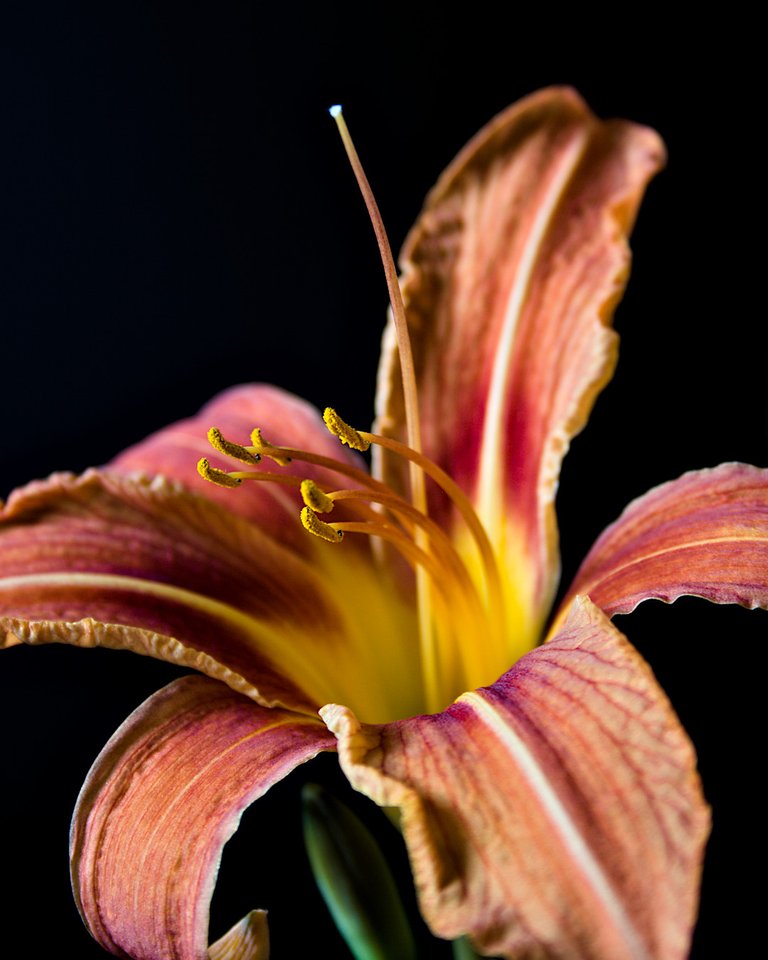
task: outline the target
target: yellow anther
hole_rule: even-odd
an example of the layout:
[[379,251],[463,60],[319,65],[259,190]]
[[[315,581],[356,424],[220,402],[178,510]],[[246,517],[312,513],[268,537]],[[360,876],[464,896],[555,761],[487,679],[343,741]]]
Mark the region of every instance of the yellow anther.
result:
[[370,447],[370,443],[362,438],[360,434],[340,417],[333,408],[327,407],[324,412],[323,417],[325,423],[329,431],[340,439],[342,443],[347,445],[353,449],[363,452],[367,451]]
[[329,524],[319,520],[313,510],[306,506],[302,510],[300,515],[302,524],[309,532],[331,543],[337,543],[343,539],[343,532]]
[[244,446],[231,442],[224,438],[220,430],[215,427],[211,427],[208,432],[208,439],[214,449],[223,454],[232,458],[248,464],[256,464],[260,462],[261,458],[259,454],[249,452]]
[[303,500],[306,506],[316,513],[329,513],[333,509],[334,503],[317,485],[315,482],[309,479],[302,480],[300,489]]
[[216,468],[212,467],[206,458],[201,458],[197,465],[198,473],[205,479],[220,486],[227,487],[238,487],[242,482],[242,480]]
[[280,448],[274,446],[263,438],[260,428],[256,427],[251,434],[251,443],[258,453],[271,459],[279,466],[285,466],[291,462],[291,458],[280,453]]

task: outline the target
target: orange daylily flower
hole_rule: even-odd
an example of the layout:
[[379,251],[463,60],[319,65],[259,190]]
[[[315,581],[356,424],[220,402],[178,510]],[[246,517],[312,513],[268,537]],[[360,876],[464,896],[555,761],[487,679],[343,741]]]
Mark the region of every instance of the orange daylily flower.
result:
[[[268,952],[265,916],[256,910],[214,945],[208,946],[208,908],[221,851],[246,807],[297,766],[323,751],[335,751],[351,785],[381,805],[398,808],[423,915],[437,937],[468,936],[479,952],[506,957],[535,955],[612,960],[685,957],[696,912],[702,855],[709,827],[692,746],[649,668],[608,618],[652,597],[669,602],[684,594],[753,607],[768,606],[768,471],[736,463],[685,475],[635,500],[593,546],[559,610],[551,611],[559,574],[554,498],[561,461],[614,368],[618,339],[608,324],[628,274],[627,238],[647,181],[664,160],[656,133],[629,122],[599,122],[574,92],[556,87],[533,95],[499,115],[468,145],[439,180],[403,250],[401,284],[412,343],[421,441],[411,442],[392,322],[385,335],[374,432],[352,434],[329,414],[334,433],[375,447],[373,477],[357,453],[342,447],[313,408],[272,386],[233,387],[202,410],[80,477],[58,474],[12,493],[0,525],[0,611],[4,646],[56,642],[133,650],[198,670],[160,690],[128,718],[102,751],[83,786],[71,827],[72,876],[79,908],[93,935],[109,952],[136,958],[262,958]],[[305,526],[341,545],[310,536],[298,522],[303,492]],[[202,454],[205,472],[218,486],[193,473]]]

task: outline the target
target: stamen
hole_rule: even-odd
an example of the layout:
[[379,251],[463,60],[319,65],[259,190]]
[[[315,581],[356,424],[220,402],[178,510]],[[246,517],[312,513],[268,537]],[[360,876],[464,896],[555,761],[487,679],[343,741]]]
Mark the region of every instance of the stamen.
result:
[[319,520],[315,513],[306,505],[302,510],[300,515],[302,524],[309,532],[322,539],[332,543],[338,543],[343,539],[344,533],[332,525]]
[[278,466],[285,466],[291,462],[291,458],[280,453],[280,448],[274,446],[267,441],[262,435],[260,428],[256,427],[251,434],[251,444],[256,450],[258,455],[262,455],[272,459]]
[[415,568],[421,566],[429,573],[435,586],[439,590],[446,590],[445,576],[441,576],[444,572],[440,567],[434,557],[416,545],[412,539],[393,527],[389,526],[385,523],[348,521],[332,524],[331,529],[339,533],[346,532],[363,534],[369,536],[378,537],[392,543],[411,564]]
[[334,504],[333,500],[322,491],[315,482],[309,479],[305,479],[301,483],[300,489],[303,500],[306,506],[316,513],[328,513],[332,511]]
[[[264,439],[258,427],[252,432],[253,447],[242,448],[227,441],[215,427],[210,433],[218,449],[230,455],[244,451],[254,457],[268,456],[277,463],[304,462],[350,478],[354,487],[334,490],[324,483],[285,473],[254,469],[226,472],[212,467],[204,457],[197,469],[206,480],[232,488],[247,480],[284,484],[300,488],[305,507],[301,512],[301,524],[309,532],[330,543],[340,543],[346,532],[359,533],[388,542],[414,570],[417,583],[424,583],[418,592],[422,673],[429,709],[439,709],[447,689],[455,689],[457,677],[477,674],[478,652],[466,650],[462,643],[463,624],[487,621],[492,638],[503,631],[492,573],[486,577],[487,596],[446,532],[424,512],[364,471],[344,461],[301,450],[274,446]],[[477,537],[477,528],[484,532],[468,500],[452,479],[431,461],[402,443],[354,429],[329,407],[324,419],[331,432],[357,450],[373,443],[387,447],[393,454],[404,457],[423,477],[429,475],[444,489]],[[330,512],[338,499],[359,515],[357,520],[342,518],[340,522],[324,523],[316,514]],[[490,545],[478,544],[485,560],[491,554]],[[427,615],[422,621],[422,605]]]
[[228,476],[242,480],[250,480],[264,482],[274,483],[287,486],[300,487],[301,481],[299,477],[262,470],[257,471],[232,471],[228,473]]
[[216,468],[212,467],[206,458],[201,458],[198,462],[197,469],[200,476],[209,481],[220,486],[227,487],[238,487],[242,482],[242,480]]
[[220,430],[215,427],[211,427],[208,432],[208,440],[215,450],[225,455],[242,462],[253,465],[260,462],[261,456],[257,453],[250,452],[243,446],[232,442],[224,438]]
[[324,421],[328,429],[331,433],[339,438],[341,442],[358,451],[363,452],[367,451],[370,447],[370,443],[364,440],[359,432],[349,425],[338,415],[334,409],[330,407],[326,407],[323,416]]
[[[391,492],[387,486],[374,478],[366,471],[353,466],[346,462],[329,457],[294,448],[278,447],[272,449],[279,451],[279,455],[291,461],[301,462],[324,468],[344,476],[363,487],[382,492]],[[263,455],[272,456],[271,452]]]

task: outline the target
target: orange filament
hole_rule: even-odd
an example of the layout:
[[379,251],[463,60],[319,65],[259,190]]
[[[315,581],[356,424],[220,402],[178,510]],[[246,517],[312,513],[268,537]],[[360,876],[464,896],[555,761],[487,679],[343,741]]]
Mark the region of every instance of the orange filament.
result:
[[[299,488],[305,505],[302,515],[303,525],[312,533],[329,532],[330,523],[318,528],[305,512],[330,513],[336,501],[344,501],[367,517],[366,523],[334,524],[332,529],[380,536],[398,546],[407,543],[414,547],[415,528],[420,528],[426,533],[431,549],[430,553],[420,550],[405,553],[438,578],[437,572],[450,570],[453,579],[468,596],[474,594],[473,607],[479,603],[475,588],[455,548],[443,530],[433,521],[384,485],[355,468],[332,459],[311,454],[303,451],[272,447],[275,460],[317,462],[340,473],[348,472],[367,480],[368,489],[345,489],[326,492],[317,482],[292,475],[261,470],[227,472],[213,468],[205,458],[200,461],[199,472],[207,479],[224,486],[238,486],[245,480],[276,483]],[[385,507],[399,520],[404,521],[406,526],[404,531],[387,524],[381,513],[370,508],[369,504],[377,504]],[[433,553],[441,565],[436,568],[430,558]],[[342,538],[328,536],[329,541],[336,542]],[[221,451],[223,445],[217,442],[215,449]],[[228,441],[223,442],[228,446],[238,447]]]
[[290,458],[279,453],[279,450],[263,438],[261,431],[258,427],[251,432],[251,438],[252,450],[256,451],[255,455],[260,457],[265,456],[271,459],[279,466],[285,466],[290,462]]
[[[364,498],[369,502],[377,503],[388,508],[397,515],[411,521],[409,534],[414,537],[414,526],[420,527],[427,535],[429,546],[436,557],[454,576],[458,585],[470,599],[470,604],[477,609],[481,608],[480,600],[475,587],[459,554],[448,536],[433,520],[421,513],[401,498],[393,494],[386,495],[370,494],[364,491],[343,490],[330,492],[326,498],[332,502],[341,501],[352,501]],[[367,532],[374,536],[378,534],[372,529],[355,532]]]
[[419,452],[396,440],[378,435],[360,431],[361,437],[371,443],[385,448],[403,457],[419,468],[435,482],[448,496],[464,520],[479,550],[484,569],[490,598],[496,610],[495,623],[504,624],[504,606],[502,585],[493,549],[484,528],[467,496],[455,481],[439,466]]
[[[279,463],[302,462],[326,468],[360,483],[368,492],[353,490],[339,490],[327,494],[311,480],[306,488],[315,490],[315,496],[328,496],[330,500],[344,499],[378,503],[411,520],[432,539],[442,539],[442,549],[447,545],[460,563],[460,559],[449,539],[426,513],[418,510],[384,484],[363,471],[342,461],[298,449],[270,446],[268,454],[260,447],[261,453]],[[478,547],[485,570],[489,595],[501,605],[501,585],[493,551],[484,529],[466,495],[450,476],[432,461],[396,440],[361,431],[355,431],[363,441],[387,448],[408,460],[430,477],[446,492],[464,520]],[[247,479],[277,482],[300,487],[308,482],[292,476],[261,471],[240,471],[227,473],[215,470],[204,460],[208,470],[216,475],[205,477],[221,484],[223,476],[231,481],[222,485],[234,486]],[[316,512],[330,512],[310,503],[304,502]],[[244,451],[255,453],[255,448],[245,446]],[[254,434],[261,432],[256,428]]]

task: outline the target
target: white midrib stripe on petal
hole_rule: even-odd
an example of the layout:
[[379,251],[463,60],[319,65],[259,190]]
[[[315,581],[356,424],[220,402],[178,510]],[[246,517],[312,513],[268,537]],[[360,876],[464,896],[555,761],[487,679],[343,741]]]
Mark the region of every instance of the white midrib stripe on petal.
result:
[[[200,612],[230,624],[243,632],[245,637],[252,638],[261,654],[280,672],[290,679],[300,677],[300,689],[319,703],[330,702],[338,692],[334,686],[332,662],[329,658],[313,658],[295,655],[284,622],[269,624],[227,603],[171,584],[118,574],[79,572],[49,572],[0,578],[0,591],[39,586],[87,587],[107,591],[122,591],[158,597]],[[198,649],[185,641],[182,646],[190,650]],[[131,626],[118,623],[117,626]],[[20,619],[30,619],[21,615]],[[136,629],[144,629],[137,624]]]
[[588,144],[588,133],[581,131],[564,152],[559,167],[541,204],[521,256],[514,282],[508,298],[502,329],[496,349],[483,428],[478,487],[480,516],[489,529],[496,529],[501,521],[502,499],[499,495],[501,477],[504,405],[508,394],[517,329],[538,255],[557,206]]
[[230,622],[246,631],[253,632],[258,623],[247,614],[228,604],[189,590],[164,583],[125,575],[80,572],[64,573],[46,573],[19,575],[0,579],[0,591],[38,585],[45,586],[89,587],[134,592],[164,598]]
[[539,802],[541,808],[551,823],[574,862],[601,903],[626,944],[633,960],[652,960],[651,955],[604,871],[598,862],[535,758],[521,738],[512,730],[507,722],[492,705],[478,693],[465,693],[458,700],[469,706],[483,723],[491,730],[512,757],[518,771],[523,775]]

